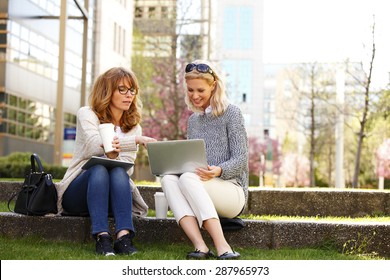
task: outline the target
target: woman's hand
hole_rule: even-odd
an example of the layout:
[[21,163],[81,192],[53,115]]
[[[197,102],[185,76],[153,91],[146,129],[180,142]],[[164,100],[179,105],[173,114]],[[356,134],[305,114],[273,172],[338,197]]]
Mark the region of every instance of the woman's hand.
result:
[[120,150],[121,152],[119,140],[117,136],[114,136],[112,143],[112,145],[114,149],[113,151],[106,153],[107,158],[114,159],[115,159],[119,156]]
[[145,136],[136,136],[136,143],[139,144],[143,145],[146,149],[147,145],[147,143],[152,142],[156,142],[157,140],[153,138]]
[[220,176],[222,173],[222,168],[218,166],[208,166],[208,168],[206,169],[202,168],[198,168],[196,171],[196,173],[200,178],[202,181],[206,181],[216,177],[220,177]]

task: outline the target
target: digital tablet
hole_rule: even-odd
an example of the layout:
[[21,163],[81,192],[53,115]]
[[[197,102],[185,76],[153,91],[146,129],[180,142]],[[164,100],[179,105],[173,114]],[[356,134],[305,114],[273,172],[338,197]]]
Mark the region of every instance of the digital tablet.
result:
[[94,156],[92,156],[82,167],[82,169],[86,170],[95,165],[102,165],[106,167],[107,169],[111,169],[115,167],[122,167],[127,171],[135,164],[130,162],[112,159]]

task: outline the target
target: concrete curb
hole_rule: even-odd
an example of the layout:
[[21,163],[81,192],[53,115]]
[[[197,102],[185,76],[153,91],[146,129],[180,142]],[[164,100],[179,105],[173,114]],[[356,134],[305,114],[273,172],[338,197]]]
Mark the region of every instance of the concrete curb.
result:
[[[245,220],[246,225],[244,229],[236,232],[226,232],[225,237],[233,247],[268,249],[320,247],[331,245],[342,251],[344,244],[348,244],[348,248],[356,252],[360,249],[367,253],[375,252],[381,256],[390,258],[390,223],[325,222],[314,220],[276,221]],[[341,190],[327,189],[320,190],[294,189],[276,189],[256,188],[250,190],[247,209],[244,214],[303,216],[345,216],[356,217],[375,214],[390,215],[390,192],[384,191]],[[39,217],[27,216],[6,212],[0,213],[0,235],[12,237],[37,236],[44,239],[57,240],[66,240],[78,242],[91,242],[90,227],[90,219],[85,217],[65,217],[57,216]],[[147,242],[152,243],[156,241],[167,243],[189,243],[188,239],[177,225],[174,219],[136,218],[134,222],[137,232],[136,242]],[[22,182],[0,182],[0,201],[7,201],[11,194],[21,187]],[[160,187],[150,186],[140,186],[139,189],[149,207],[154,210],[154,192],[162,191]],[[205,232],[204,236],[207,243],[212,244],[210,237]],[[113,220],[110,225],[113,229]]]
[[[233,232],[226,232],[225,236],[229,243],[235,248],[279,249],[284,248],[320,248],[331,244],[341,251],[346,243],[356,252],[360,248],[366,253],[375,253],[386,258],[390,258],[390,223],[350,223],[307,221],[273,221],[245,220],[246,226],[241,230]],[[93,242],[90,233],[90,219],[85,217],[72,217],[50,216],[45,217],[29,216],[6,212],[0,212],[1,236],[18,237],[35,236],[50,240],[66,240],[76,242]],[[148,218],[136,218],[134,222],[137,231],[136,242],[143,243],[152,243],[157,241],[168,244],[175,243],[190,243],[173,218],[164,219]],[[205,241],[212,245],[209,235],[204,231]],[[111,219],[111,228],[114,223]]]
[[[265,215],[307,216],[334,216],[357,217],[372,216],[381,215],[390,216],[390,191],[344,189],[307,189],[299,188],[295,189],[291,188],[250,188],[248,202],[244,214]],[[22,182],[0,182],[0,201],[7,201],[11,195],[21,187]],[[162,191],[161,187],[151,186],[138,186],[139,190],[150,209],[154,209],[154,193]]]

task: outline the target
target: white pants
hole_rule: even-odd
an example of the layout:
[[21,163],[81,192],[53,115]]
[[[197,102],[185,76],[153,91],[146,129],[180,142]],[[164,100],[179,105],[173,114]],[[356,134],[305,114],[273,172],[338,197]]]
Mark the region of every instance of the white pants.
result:
[[226,181],[219,178],[214,178],[207,181],[201,181],[199,177],[193,173],[183,173],[180,177],[175,175],[165,175],[161,181],[162,188],[168,201],[169,206],[173,212],[177,223],[185,216],[193,216],[197,218],[199,227],[202,227],[203,221],[213,218],[223,217],[226,218],[234,218],[241,212],[245,204],[245,198],[243,190],[240,186],[234,183],[236,181]]

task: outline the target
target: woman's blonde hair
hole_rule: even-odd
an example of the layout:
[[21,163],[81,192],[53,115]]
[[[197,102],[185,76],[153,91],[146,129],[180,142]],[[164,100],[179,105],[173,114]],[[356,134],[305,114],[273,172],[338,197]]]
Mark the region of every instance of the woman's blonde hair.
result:
[[[211,86],[215,80],[215,85],[214,89],[211,94],[210,101],[210,105],[212,109],[212,113],[214,116],[218,116],[222,115],[225,111],[229,103],[226,95],[225,90],[224,84],[216,71],[216,67],[212,66],[210,62],[202,60],[196,60],[190,63],[197,64],[206,64],[211,68],[213,73],[202,73],[194,69],[190,72],[184,74],[185,81],[195,79],[203,79]],[[185,96],[185,101],[189,109],[194,112],[203,112],[205,111],[201,108],[194,106],[190,99],[187,93]],[[185,87],[186,93],[187,91],[186,85]]]
[[130,85],[130,87],[134,87],[137,92],[129,109],[123,113],[120,122],[121,130],[126,133],[141,122],[141,114],[142,104],[139,98],[139,85],[136,77],[133,72],[122,67],[115,67],[108,70],[97,78],[94,84],[91,92],[89,96],[89,104],[98,117],[101,123],[112,123],[113,119],[109,104],[115,91],[123,80],[126,80]]

